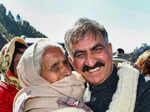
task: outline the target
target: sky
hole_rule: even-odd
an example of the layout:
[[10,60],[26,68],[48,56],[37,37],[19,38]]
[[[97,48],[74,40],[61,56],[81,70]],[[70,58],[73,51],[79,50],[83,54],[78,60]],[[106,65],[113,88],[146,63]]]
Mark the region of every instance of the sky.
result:
[[95,20],[104,26],[108,32],[109,37],[109,41],[111,42],[113,47],[113,51],[116,51],[117,48],[122,48],[124,49],[126,53],[132,52],[135,48],[141,46],[142,43],[146,43],[150,46],[150,10],[149,3],[150,5],[150,0],[0,0],[0,4],[1,3],[5,6],[7,10],[10,10],[15,17],[18,13],[20,15],[22,19],[29,21],[29,23],[39,31],[46,35],[50,40],[58,42],[64,42],[64,37],[65,33],[74,23],[77,20],[81,17],[86,17]]

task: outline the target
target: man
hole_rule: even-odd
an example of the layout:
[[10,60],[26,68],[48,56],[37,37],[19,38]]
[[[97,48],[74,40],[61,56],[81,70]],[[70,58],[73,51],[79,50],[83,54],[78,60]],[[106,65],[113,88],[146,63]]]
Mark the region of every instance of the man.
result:
[[113,57],[113,62],[116,64],[124,62],[125,62],[129,61],[127,60],[127,56],[125,54],[123,49],[122,48],[118,48],[116,53]]
[[3,81],[0,81],[0,112],[12,112],[12,107],[14,98],[16,94],[20,88],[19,82],[18,81],[18,77],[16,68],[19,61],[22,55],[27,47],[26,43],[25,42],[22,38],[16,37],[15,37],[2,48],[0,56],[0,67],[1,77],[3,77]]
[[90,83],[91,87],[91,98],[89,104],[91,108],[92,108],[94,112],[134,112],[149,112],[150,110],[150,81],[141,75],[139,75],[139,73],[136,69],[131,66],[127,64],[121,65],[118,69],[112,62],[112,45],[109,41],[107,32],[104,27],[95,21],[85,18],[81,18],[74,24],[73,28],[69,29],[65,36],[65,45],[69,53],[70,57],[69,59],[75,70],[82,74],[85,79]]
[[124,55],[124,50],[122,48],[118,48],[117,51],[117,56],[120,57],[124,56],[125,54]]

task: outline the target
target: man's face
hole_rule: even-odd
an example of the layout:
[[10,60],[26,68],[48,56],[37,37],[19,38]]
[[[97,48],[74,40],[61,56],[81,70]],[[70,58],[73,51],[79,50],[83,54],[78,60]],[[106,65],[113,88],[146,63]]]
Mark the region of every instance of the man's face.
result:
[[42,64],[42,70],[41,74],[44,79],[51,83],[53,83],[57,81],[58,80],[60,80],[67,76],[71,75],[71,70],[67,60],[65,56],[64,57],[64,53],[59,49],[61,48],[56,48],[57,47],[53,48],[47,48],[43,55]]
[[25,48],[18,48],[20,52],[16,54],[15,58],[14,59],[14,67],[13,65],[14,69],[14,73],[15,77],[18,77],[17,72],[17,66],[19,61],[25,50]]
[[[82,74],[85,79],[89,82],[94,85],[98,85],[98,84],[102,83],[108,78],[112,71],[112,47],[110,43],[108,46],[108,48],[105,44],[105,42],[100,32],[96,37],[96,39],[92,36],[95,36],[96,35],[93,35],[89,32],[88,31],[85,35],[85,37],[83,40],[79,40],[76,44],[72,46],[73,59],[71,62],[76,71],[77,71]],[[70,59],[71,61],[71,58]]]

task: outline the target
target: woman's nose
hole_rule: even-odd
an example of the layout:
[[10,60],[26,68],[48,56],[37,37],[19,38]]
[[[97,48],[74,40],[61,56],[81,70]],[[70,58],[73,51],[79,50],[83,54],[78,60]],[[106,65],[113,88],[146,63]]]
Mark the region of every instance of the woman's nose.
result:
[[62,71],[64,75],[64,76],[68,76],[71,75],[72,72],[70,66],[64,66],[63,68],[62,66]]

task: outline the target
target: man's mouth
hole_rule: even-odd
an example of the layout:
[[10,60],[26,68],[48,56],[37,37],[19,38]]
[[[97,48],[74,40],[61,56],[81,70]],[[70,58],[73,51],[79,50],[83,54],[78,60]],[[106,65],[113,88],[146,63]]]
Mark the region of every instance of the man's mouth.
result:
[[83,66],[82,71],[84,72],[88,71],[86,72],[94,72],[100,69],[100,68],[105,66],[106,65],[102,62],[97,62],[94,66],[90,67],[92,66],[85,65]]
[[95,67],[97,68],[90,69],[89,72],[94,72],[100,69],[102,67]]

